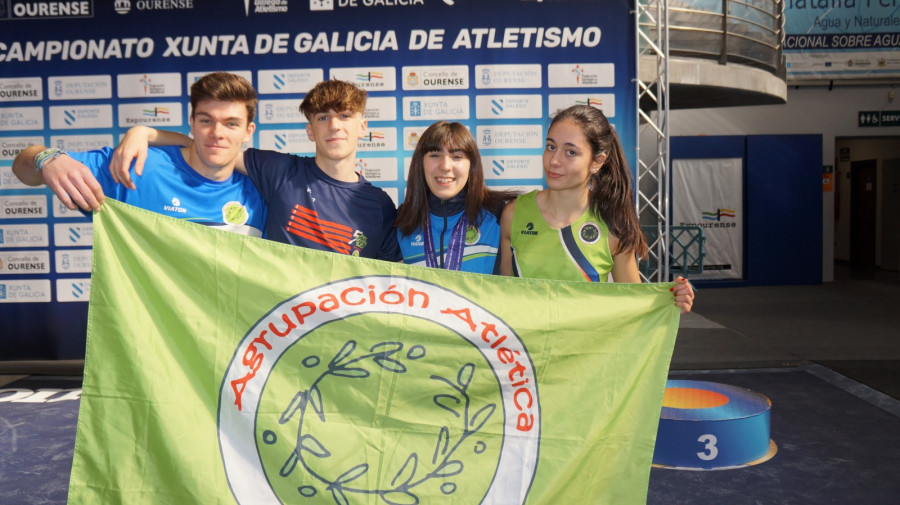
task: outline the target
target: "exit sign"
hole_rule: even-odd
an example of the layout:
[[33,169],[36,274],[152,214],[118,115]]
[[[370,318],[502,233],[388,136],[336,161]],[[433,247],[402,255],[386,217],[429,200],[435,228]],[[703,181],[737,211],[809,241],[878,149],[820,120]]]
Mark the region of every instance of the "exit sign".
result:
[[900,111],[859,111],[858,118],[858,127],[893,127],[900,126]]

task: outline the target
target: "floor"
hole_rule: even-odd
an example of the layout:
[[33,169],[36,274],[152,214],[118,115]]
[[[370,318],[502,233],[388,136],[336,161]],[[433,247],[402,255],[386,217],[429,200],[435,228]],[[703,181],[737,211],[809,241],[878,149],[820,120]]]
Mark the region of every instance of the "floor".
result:
[[900,275],[896,272],[869,270],[853,270],[845,266],[835,266],[835,281],[818,285],[799,286],[721,288],[697,289],[694,312],[682,318],[671,369],[676,370],[706,370],[791,367],[815,362],[900,400]]
[[[771,438],[778,451],[769,461],[741,468],[710,471],[690,471],[653,467],[651,474],[647,504],[674,505],[842,504],[846,503],[893,504],[900,495],[900,481],[893,475],[900,466],[900,309],[900,275],[896,272],[860,271],[838,266],[834,282],[811,286],[699,288],[694,312],[682,318],[669,378],[709,381],[741,387],[766,395],[771,401]],[[14,381],[60,381],[50,387],[80,386],[80,361],[60,363],[0,363],[0,387]],[[11,461],[0,458],[0,483],[14,479],[28,492],[0,495],[1,503],[65,503],[65,478],[52,488],[40,474],[19,476],[8,473]],[[58,410],[46,413],[46,423],[74,437],[78,402],[58,402]],[[57,448],[53,459],[57,466],[71,465],[71,446]],[[23,484],[33,476],[34,485]]]
[[811,286],[716,288],[698,290],[694,313],[682,318],[669,378],[716,382],[741,387],[766,395],[771,401],[771,440],[777,447],[776,455],[766,462],[741,468],[711,471],[690,471],[653,467],[647,503],[652,505],[869,504],[896,504],[900,486],[895,474],[900,465],[900,309],[900,275],[896,272],[860,271],[838,266],[834,282]]

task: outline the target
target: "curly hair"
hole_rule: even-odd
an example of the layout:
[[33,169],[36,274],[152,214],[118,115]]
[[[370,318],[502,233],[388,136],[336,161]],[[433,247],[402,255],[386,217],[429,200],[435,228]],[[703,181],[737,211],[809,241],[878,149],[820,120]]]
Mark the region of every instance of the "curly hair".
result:
[[317,83],[306,95],[300,105],[299,110],[309,121],[314,114],[330,110],[339,111],[349,110],[353,112],[364,113],[368,96],[366,91],[346,81],[333,79]]

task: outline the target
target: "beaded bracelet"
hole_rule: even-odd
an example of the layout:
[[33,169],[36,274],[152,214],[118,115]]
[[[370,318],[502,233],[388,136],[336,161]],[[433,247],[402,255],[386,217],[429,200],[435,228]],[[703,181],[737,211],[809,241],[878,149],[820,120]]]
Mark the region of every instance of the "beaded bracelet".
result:
[[37,171],[41,171],[44,164],[53,159],[59,156],[64,154],[68,154],[67,152],[61,149],[57,148],[48,148],[38,153],[34,158],[34,163],[36,167]]

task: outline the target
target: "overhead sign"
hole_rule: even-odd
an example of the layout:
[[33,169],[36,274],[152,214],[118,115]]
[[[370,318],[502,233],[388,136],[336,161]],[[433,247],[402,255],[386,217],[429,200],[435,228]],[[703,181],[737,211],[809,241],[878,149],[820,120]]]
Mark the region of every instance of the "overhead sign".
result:
[[786,0],[784,9],[785,25],[784,53],[786,60],[788,81],[808,79],[834,79],[900,76],[900,16],[897,1],[850,1]]
[[895,127],[900,126],[900,111],[859,111],[858,118],[858,127]]

